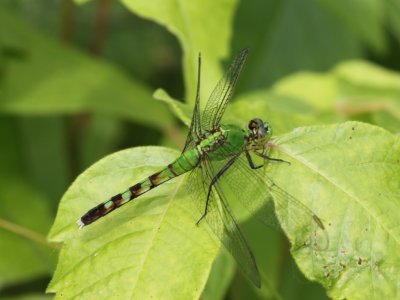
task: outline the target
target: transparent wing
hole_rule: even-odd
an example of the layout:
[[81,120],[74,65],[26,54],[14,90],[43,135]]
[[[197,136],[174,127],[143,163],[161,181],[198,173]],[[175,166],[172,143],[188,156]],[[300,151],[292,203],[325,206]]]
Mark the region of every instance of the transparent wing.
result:
[[[207,214],[200,223],[201,227],[205,222],[213,232],[221,241],[224,246],[231,254],[235,259],[242,272],[258,287],[260,287],[260,275],[253,255],[237,223],[234,218],[223,194],[218,190],[213,189],[210,196],[208,207]],[[192,172],[188,179],[188,188],[190,193],[197,201],[199,212],[202,214],[205,208],[208,188],[213,177],[214,173],[210,163],[205,157],[201,165]]]
[[[322,250],[327,249],[329,242],[328,236],[323,224],[319,217],[310,209],[278,186],[274,182],[265,172],[265,168],[255,169],[251,168],[244,154],[242,154],[228,170],[221,176],[216,185],[218,189],[224,190],[228,198],[235,199],[260,221],[264,224],[278,230],[282,229],[276,216],[275,211],[279,215],[279,219],[290,232],[300,233],[290,237],[293,243],[293,247],[301,247],[310,246],[315,250]],[[214,168],[220,168],[227,163],[232,155],[228,144],[225,144],[222,150],[226,152],[226,159],[213,163]]]
[[222,117],[225,111],[227,105],[232,96],[238,77],[246,59],[248,54],[248,49],[243,49],[235,58],[225,75],[219,81],[211,94],[209,98],[204,111],[202,115],[201,126],[202,130],[208,130],[217,128]]
[[201,53],[199,53],[198,60],[198,70],[197,87],[196,98],[192,116],[192,118],[187,138],[182,153],[194,147],[195,145],[195,141],[201,136],[202,132],[201,128],[200,109],[200,93],[201,71]]

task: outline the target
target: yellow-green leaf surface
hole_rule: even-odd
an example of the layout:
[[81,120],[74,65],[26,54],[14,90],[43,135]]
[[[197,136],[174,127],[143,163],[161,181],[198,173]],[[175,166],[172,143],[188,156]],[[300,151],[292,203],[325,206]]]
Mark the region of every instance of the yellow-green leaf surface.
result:
[[[291,95],[283,95],[265,90],[262,90],[244,94],[239,96],[228,106],[223,118],[223,123],[235,124],[243,128],[247,127],[249,121],[254,118],[260,118],[270,123],[273,129],[274,134],[283,134],[298,126],[310,124],[317,121],[315,115],[313,115],[314,109],[311,105]],[[188,126],[190,125],[192,110],[189,105],[174,99],[161,89],[159,89],[154,93],[154,97],[168,104],[171,110],[182,122]]]
[[347,116],[351,118],[355,115],[370,114],[373,123],[395,132],[399,132],[400,116],[400,73],[392,71],[366,61],[358,60],[354,60],[341,63],[328,73],[304,72],[300,72],[282,79],[274,85],[273,91],[279,95],[295,97],[302,101],[311,105],[317,113],[335,111],[343,117]]
[[168,104],[171,110],[183,123],[189,127],[190,127],[191,117],[193,109],[188,105],[173,98],[164,90],[162,89],[157,89],[153,95],[154,98],[164,102]]
[[338,91],[338,84],[336,78],[329,74],[323,74],[312,72],[299,72],[282,79],[273,86],[273,91],[285,95],[296,97],[303,99],[303,101],[312,105],[319,110],[325,110],[332,109],[334,103],[337,99]]
[[325,247],[306,247],[309,241],[300,239],[296,231],[283,218],[282,223],[293,245],[292,252],[299,266],[309,279],[316,280],[325,286],[330,296],[336,299],[400,299],[400,225],[399,217],[400,209],[400,141],[398,137],[378,127],[356,122],[349,122],[338,125],[300,128],[278,140],[281,151],[280,157],[291,162],[290,166],[282,164],[271,169],[271,173],[277,184],[296,197],[318,214],[324,223],[329,239],[329,245]]
[[342,113],[349,115],[354,115],[369,114],[373,123],[397,133],[400,131],[400,73],[386,69],[377,65],[364,61],[355,60],[346,62],[341,64],[334,69],[333,74],[337,79],[339,88],[337,106]]
[[203,74],[201,90],[202,95],[207,98],[221,75],[220,61],[228,57],[229,51],[229,44],[231,36],[231,27],[237,3],[237,0],[225,0],[221,1],[205,0],[194,0],[190,1],[178,0],[157,0],[153,1],[133,0],[121,0],[128,8],[138,15],[152,20],[164,26],[177,37],[182,46],[183,52],[183,56],[184,78],[186,90],[186,100],[193,102],[196,94],[197,62],[197,57],[200,50],[203,54],[202,67]]
[[303,125],[311,124],[317,120],[313,114],[313,107],[295,97],[276,94],[266,90],[261,90],[256,92],[248,93],[238,96],[227,109],[227,111],[224,117],[224,122],[227,123],[237,124],[243,128],[247,128],[249,121],[254,118],[259,118],[270,123],[274,135],[280,135],[287,132],[296,127]]
[[65,194],[60,204],[56,220],[49,236],[51,240],[64,242],[56,272],[47,292],[57,292],[57,298],[106,299],[198,299],[206,283],[214,257],[218,254],[219,245],[209,233],[205,225],[195,226],[199,215],[191,197],[183,189],[184,175],[166,183],[91,225],[79,230],[75,222],[80,216],[93,206],[164,167],[180,154],[176,151],[158,147],[142,147],[118,152],[101,160],[80,175]]
[[327,73],[305,72],[300,72],[282,79],[274,85],[273,91],[280,93],[299,97],[320,108],[327,108],[331,107],[335,101],[352,96],[360,101],[363,99],[369,100],[373,98],[377,100],[388,100],[399,99],[400,85],[400,73],[388,70],[384,68],[362,60],[355,60],[343,62]]
[[[292,252],[299,266],[308,278],[320,282],[333,298],[370,299],[399,299],[398,288],[400,261],[399,251],[400,235],[398,216],[400,202],[397,196],[400,192],[400,143],[399,138],[380,128],[356,122],[350,122],[338,125],[301,128],[275,141],[281,148],[273,154],[288,160],[291,164],[272,164],[268,172],[278,185],[318,214],[324,223],[329,245],[312,231],[309,236],[297,226],[302,222],[307,224],[311,220],[302,220],[292,223],[285,218],[280,219],[292,245]],[[136,298],[191,299],[198,298],[205,284],[218,247],[205,228],[195,226],[196,214],[192,200],[182,187],[184,177],[177,178],[146,194],[115,212],[82,230],[78,230],[74,221],[94,205],[159,169],[177,156],[178,152],[156,147],[131,149],[114,154],[100,161],[81,175],[66,193],[61,203],[56,221],[50,233],[51,240],[64,242],[57,271],[49,288],[49,292],[57,292],[58,296],[71,297]],[[279,206],[278,217],[289,216],[292,207]]]

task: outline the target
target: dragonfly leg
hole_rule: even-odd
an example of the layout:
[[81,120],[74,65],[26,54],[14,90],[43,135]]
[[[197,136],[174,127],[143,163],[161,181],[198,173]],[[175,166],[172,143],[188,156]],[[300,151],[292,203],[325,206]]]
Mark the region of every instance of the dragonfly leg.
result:
[[226,163],[225,166],[220,169],[220,170],[212,179],[208,189],[207,198],[204,212],[202,216],[200,218],[196,223],[197,227],[198,226],[201,220],[207,215],[208,207],[209,202],[213,186],[218,180],[232,165],[237,159],[240,156],[236,155],[238,156],[235,156]]
[[255,166],[255,165],[248,151],[245,151],[245,154],[251,168],[254,169],[258,169],[264,166],[264,164],[258,165],[260,166]]
[[258,156],[263,157],[261,158],[267,159],[273,161],[284,162],[289,164],[290,166],[290,162],[280,159],[274,158],[272,158],[264,154],[260,153],[256,151],[254,151],[252,152]]

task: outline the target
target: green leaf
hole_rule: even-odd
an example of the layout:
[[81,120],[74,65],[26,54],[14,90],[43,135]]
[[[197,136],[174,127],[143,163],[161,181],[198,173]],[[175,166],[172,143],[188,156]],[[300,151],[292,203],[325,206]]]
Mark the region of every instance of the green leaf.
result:
[[[243,274],[238,274],[241,280],[232,284],[231,291],[237,297],[234,299],[253,299],[257,294],[260,299],[281,299],[279,290],[282,279],[282,268],[284,265],[283,257],[289,255],[289,251],[287,251],[287,247],[281,248],[287,242],[282,232],[279,232],[271,228],[263,226],[256,218],[252,217],[247,219],[241,226],[253,252],[254,252],[261,275],[262,284],[260,289],[255,288],[254,285],[243,279]],[[233,208],[236,216],[240,215],[239,214],[234,206]],[[244,210],[242,206],[240,210]]]
[[377,112],[373,113],[371,120],[373,124],[376,124],[394,133],[399,133],[400,127],[400,118],[395,116],[392,114],[388,112],[384,111]]
[[[324,223],[330,244],[323,244],[314,231],[307,232],[281,218],[282,224],[292,244],[292,252],[299,266],[309,279],[321,282],[333,298],[366,298],[374,293],[381,298],[393,298],[398,272],[392,273],[400,267],[399,247],[400,237],[397,214],[400,209],[400,203],[397,199],[400,187],[396,182],[400,173],[400,143],[399,138],[379,128],[355,122],[338,125],[301,128],[277,140],[281,153],[275,155],[291,162],[290,166],[283,164],[274,164],[269,173],[283,189],[296,197],[320,216]],[[178,178],[139,198],[133,203],[79,231],[74,222],[86,210],[164,166],[179,154],[164,148],[137,148],[116,153],[100,161],[80,176],[66,193],[60,205],[58,216],[50,234],[51,240],[64,242],[59,264],[49,290],[65,297],[81,296],[86,297],[103,292],[105,297],[150,296],[157,298],[199,298],[218,248],[213,238],[207,233],[194,225],[196,218],[190,197],[182,189],[183,178]],[[301,185],[293,185],[297,178],[302,178]],[[278,216],[286,215],[285,211],[277,210]],[[311,220],[301,220],[307,223]]]
[[338,107],[341,112],[350,116],[354,115],[369,114],[371,115],[372,122],[395,132],[399,131],[398,125],[400,121],[400,73],[391,71],[371,63],[364,61],[349,61],[341,64],[334,69],[333,73],[337,78],[340,97],[338,101]]
[[227,109],[227,111],[223,119],[225,123],[230,123],[238,125],[246,129],[249,121],[254,118],[260,118],[270,123],[273,129],[274,135],[282,134],[296,127],[316,122],[316,118],[313,114],[313,108],[300,100],[294,97],[273,93],[267,90],[261,90],[256,92],[240,95]]
[[[300,72],[282,79],[274,85],[273,90],[277,95],[284,96],[295,97],[299,100],[312,106],[315,113],[331,112],[336,114],[336,122],[342,118],[353,118],[368,114],[371,116],[369,121],[397,133],[400,120],[400,73],[392,71],[366,61],[358,60],[344,61],[327,73],[305,72]],[[326,121],[318,117],[314,122]]]
[[400,3],[396,0],[388,0],[387,3],[388,23],[391,29],[392,33],[397,40],[398,43],[400,43]]
[[[262,89],[284,76],[299,70],[324,70],[343,60],[361,56],[362,39],[348,30],[341,22],[315,0],[296,0],[274,1],[255,0],[251,1],[241,1],[235,20],[234,28],[233,49],[239,49],[245,46],[250,48],[249,58],[243,72],[245,75],[240,79],[239,88],[248,90]],[[340,2],[343,7],[347,8],[347,3]]]
[[366,61],[358,60],[344,61],[338,65],[331,71],[327,73],[307,72],[300,72],[282,79],[274,85],[273,91],[280,94],[299,98],[302,100],[319,109],[332,109],[338,100],[343,101],[357,101],[362,102],[368,100],[397,100],[399,103],[400,83],[400,73],[388,70],[382,67]]
[[94,1],[92,0],[74,0],[74,2],[81,5],[86,3],[90,1]]
[[18,118],[18,126],[19,146],[21,155],[24,162],[24,174],[38,190],[45,192],[48,197],[49,203],[54,210],[57,207],[58,201],[69,184],[71,167],[68,159],[67,128],[65,122],[62,118],[54,116],[30,117]]
[[8,28],[2,31],[0,37],[0,44],[15,49],[21,55],[7,59],[3,79],[0,85],[0,111],[15,114],[71,114],[83,111],[98,112],[135,121],[157,128],[163,128],[171,123],[172,119],[166,108],[152,99],[149,88],[129,77],[114,66],[100,60],[96,60],[85,55],[73,48],[69,48],[41,34],[30,25],[4,9],[0,9],[0,28]]
[[164,26],[178,38],[183,50],[183,59],[184,79],[186,90],[186,96],[187,102],[194,102],[196,93],[197,63],[197,57],[200,50],[202,53],[202,69],[207,75],[202,78],[201,94],[207,99],[221,75],[220,61],[228,56],[229,50],[229,44],[231,36],[231,25],[238,0],[227,0],[223,1],[203,0],[190,1],[178,0],[155,0],[151,1],[129,0],[121,0],[130,10],[140,16],[154,21]]
[[201,299],[210,300],[225,299],[229,286],[234,275],[236,269],[234,260],[230,254],[222,247],[221,250],[215,260],[212,266],[211,272],[206,285],[202,294]]
[[172,98],[165,90],[161,89],[157,89],[154,93],[153,96],[154,98],[164,102],[168,104],[171,110],[174,114],[177,117],[187,126],[189,127],[190,125],[193,108],[190,108],[188,104],[183,103],[177,100]]
[[[34,279],[40,276],[48,275],[53,271],[55,255],[54,249],[42,244],[45,242],[45,235],[51,223],[51,217],[45,198],[28,184],[20,179],[8,178],[4,178],[4,174],[0,175],[0,191],[1,189],[0,203],[2,208],[0,212],[0,258],[0,288],[4,286]],[[43,242],[39,242],[17,234],[4,225],[4,221],[27,230],[31,230],[36,234],[42,234]]]
[[[274,134],[282,134],[296,127],[317,122],[314,112],[314,108],[298,98],[288,95],[282,95],[266,90],[253,92],[240,95],[229,105],[223,118],[223,122],[237,125],[246,128],[250,119],[259,117],[271,123],[274,130]],[[172,112],[184,123],[189,127],[193,108],[188,105],[171,98],[164,90],[158,89],[154,94],[155,98],[165,102],[169,105]]]
[[313,72],[299,72],[279,80],[273,87],[272,90],[277,93],[288,96],[296,97],[311,105],[316,109],[321,110],[332,110],[338,96],[338,87],[337,78],[331,74],[324,74]]
[[357,89],[362,90],[366,95],[372,92],[378,93],[379,91],[382,96],[385,91],[387,96],[399,99],[400,87],[400,73],[388,70],[375,64],[366,61],[356,60],[352,61],[347,61],[342,63],[335,68],[334,73],[342,82],[346,84],[344,92],[348,93],[357,91]]
[[[382,26],[385,20],[385,10],[387,5],[387,1],[374,0],[364,1],[355,0],[343,2],[332,0],[317,0],[317,2],[324,7],[333,15],[346,27],[349,32],[353,32],[356,36],[360,37],[370,45],[376,49],[381,51],[385,49],[385,37],[384,26]],[[354,17],[355,13],[363,18]]]
[[31,293],[33,294],[26,294],[15,296],[6,297],[2,297],[2,300],[52,300],[53,298],[53,297],[49,295],[39,294]]
[[179,152],[159,147],[140,147],[119,152],[104,158],[80,175],[66,193],[61,201],[56,220],[49,235],[50,240],[64,242],[55,274],[47,292],[56,292],[58,297],[98,298],[121,299],[131,298],[144,299],[198,299],[205,285],[214,259],[219,249],[219,245],[210,233],[205,225],[195,226],[199,215],[191,197],[181,188],[186,176],[179,177],[140,197],[132,203],[121,208],[116,212],[79,231],[75,222],[80,216],[93,206],[164,167],[178,156]]
[[89,123],[83,133],[80,154],[80,165],[82,169],[86,168],[109,153],[114,151],[123,132],[123,125],[116,119],[97,114],[96,114],[91,117]]
[[[397,297],[397,283],[400,279],[400,228],[399,223],[400,202],[398,196],[400,192],[400,141],[398,137],[380,128],[357,122],[349,122],[337,125],[300,128],[281,138],[278,143],[282,153],[275,155],[291,162],[290,166],[283,164],[271,168],[271,173],[277,184],[313,210],[323,220],[329,239],[329,245],[323,247],[319,244],[321,240],[312,233],[299,239],[299,228],[281,218],[281,222],[292,244],[292,252],[298,265],[310,280],[317,280],[327,289],[330,296],[336,299],[393,299]],[[283,211],[278,211],[278,216],[282,216]]]
[[[52,220],[48,199],[40,193],[22,176],[23,170],[19,153],[17,134],[12,122],[8,119],[4,118],[0,118],[0,138],[3,144],[0,148],[0,203],[1,207],[0,214],[0,258],[0,289],[5,286],[35,279],[39,276],[49,275],[54,268],[55,250],[45,245],[45,235],[50,227]],[[23,230],[27,235],[18,234],[14,231],[10,227]],[[33,239],[32,234],[41,239],[40,241]]]

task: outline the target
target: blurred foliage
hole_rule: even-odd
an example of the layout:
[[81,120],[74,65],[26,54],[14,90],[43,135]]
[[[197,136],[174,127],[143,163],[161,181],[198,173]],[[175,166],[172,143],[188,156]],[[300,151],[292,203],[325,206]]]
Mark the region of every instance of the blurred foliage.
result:
[[[128,147],[159,144],[178,149],[183,145],[195,95],[198,51],[203,52],[202,95],[203,104],[231,57],[241,48],[250,47],[250,56],[239,81],[234,101],[227,110],[225,120],[245,126],[247,120],[256,116],[269,120],[276,135],[282,135],[297,127],[356,120],[380,126],[391,133],[362,124],[358,138],[371,139],[376,145],[368,144],[370,166],[399,153],[387,143],[395,141],[400,129],[400,5],[398,0],[340,1],[331,0],[179,1],[100,0],[84,1],[59,0],[55,1],[1,0],[0,5],[0,160],[0,299],[48,299],[44,292],[56,267],[59,245],[44,240],[55,218],[60,198],[74,179],[89,166],[106,155]],[[209,299],[324,299],[327,291],[331,297],[377,297],[386,283],[377,283],[376,295],[354,292],[353,277],[360,277],[366,287],[372,285],[363,272],[347,274],[343,286],[333,280],[343,272],[334,264],[329,264],[331,279],[319,277],[309,269],[301,251],[292,253],[307,278],[319,281],[326,289],[305,279],[290,256],[288,242],[280,233],[263,229],[254,221],[243,219],[243,229],[255,253],[266,284],[261,290],[254,289],[239,273],[235,273],[233,260],[222,250],[207,277],[217,248],[210,239],[206,255],[190,247],[184,238],[181,243],[195,258],[186,257],[188,265],[195,260],[199,265],[193,281],[179,290],[182,294]],[[142,162],[140,173],[125,179],[110,175],[109,188],[117,192],[157,165],[151,157],[168,160],[177,153],[170,150],[152,150],[155,154]],[[365,203],[355,197],[375,215],[378,229],[367,236],[383,237],[378,228],[396,227],[391,215],[382,218],[379,212],[397,212],[394,207],[384,207],[389,202]],[[305,130],[282,137],[288,148],[299,152],[301,141],[292,145],[290,139],[309,139],[314,130]],[[397,264],[396,232],[389,230],[388,239],[381,242],[392,254],[392,266]],[[77,203],[65,226],[69,226],[90,204]],[[335,145],[330,153],[322,152],[317,167],[337,177],[338,173],[329,169],[329,164],[319,165],[327,155],[335,155]],[[347,132],[341,125],[327,129],[325,140],[314,138],[313,143],[333,143],[328,131]],[[292,171],[312,185],[312,176],[294,164]],[[355,183],[349,194],[361,197],[369,189]],[[349,200],[358,221],[362,221],[363,214],[358,206]],[[154,210],[166,204],[165,199],[153,197]],[[125,161],[144,158],[134,149]],[[278,167],[274,174],[279,178],[290,176]],[[385,188],[394,188],[398,183],[393,176]],[[281,185],[288,190],[295,188],[282,178]],[[381,265],[387,277],[388,261],[382,260]],[[114,239],[112,222],[106,235]],[[337,241],[336,232],[329,229],[335,245]],[[373,174],[375,168],[363,169],[364,174]],[[125,209],[136,215],[140,211],[133,207]],[[337,217],[332,221],[345,223],[351,221]],[[206,233],[193,230],[203,241]],[[334,205],[323,202],[317,208],[319,213],[323,206]],[[49,290],[56,290],[57,276]],[[147,207],[143,203],[142,212],[146,218]],[[60,255],[64,258],[68,250],[64,248]],[[337,216],[347,216],[344,212],[337,211]],[[360,236],[355,227],[352,236]],[[399,297],[388,292],[385,296]],[[359,162],[361,157],[350,157]],[[160,267],[155,258],[153,265]],[[369,199],[375,195],[364,195]]]

